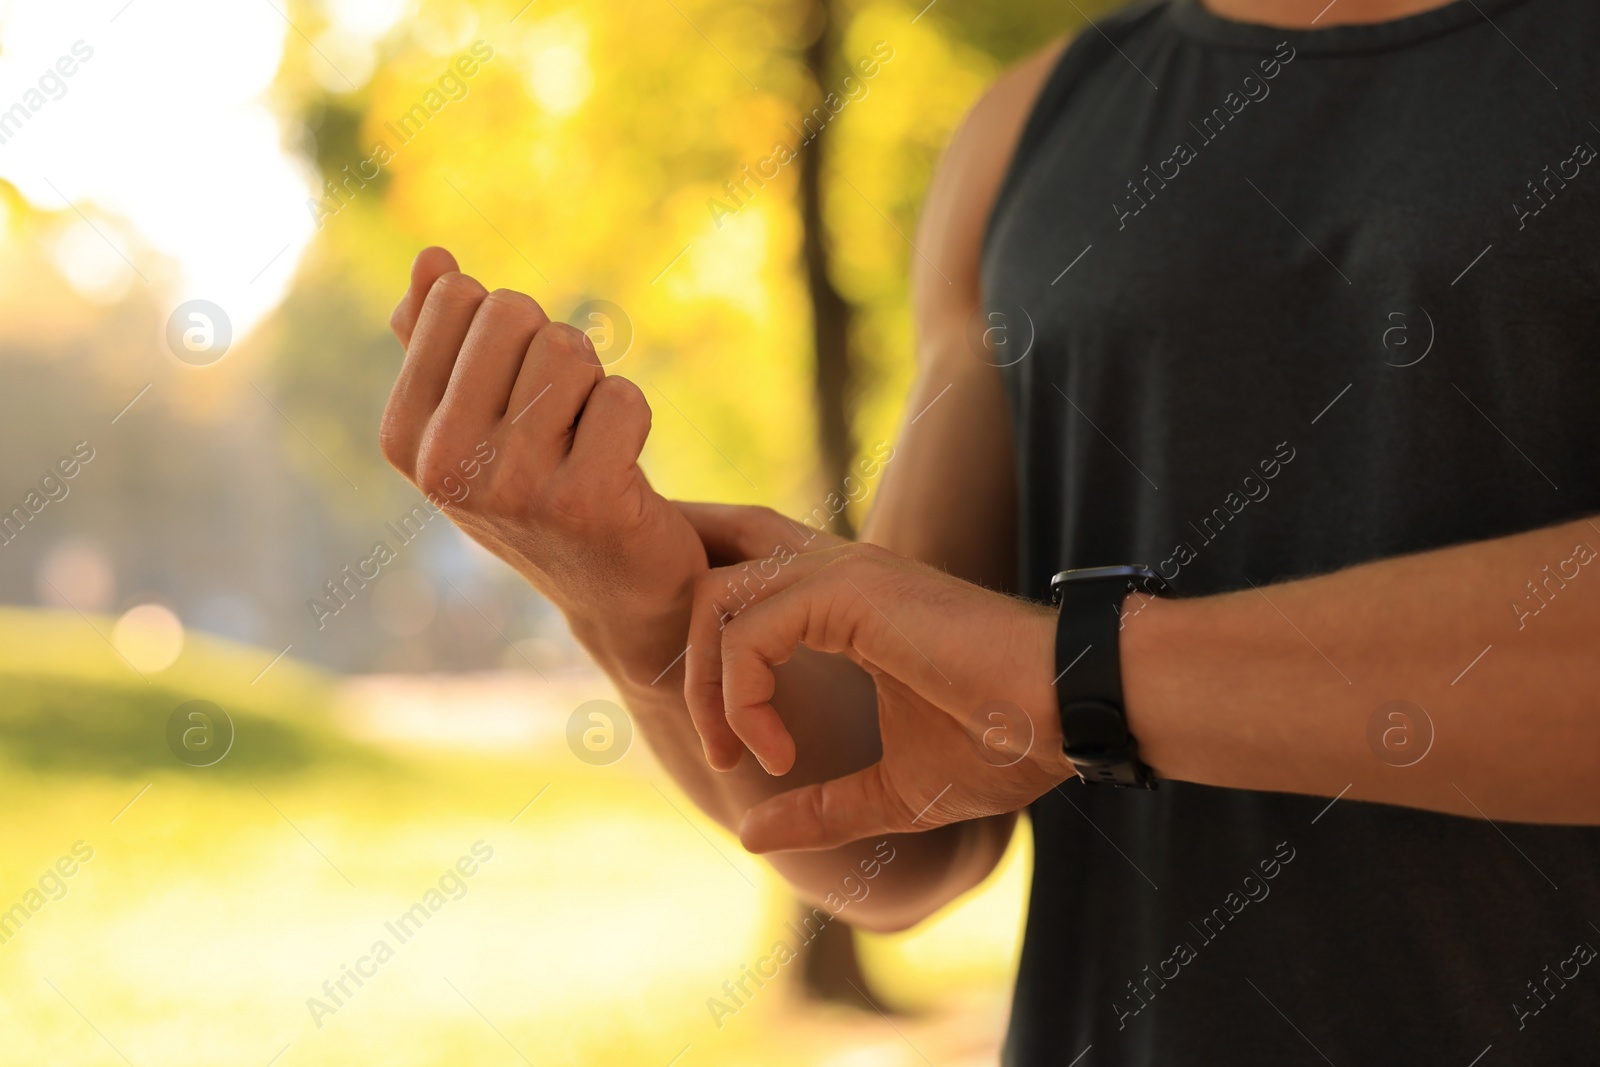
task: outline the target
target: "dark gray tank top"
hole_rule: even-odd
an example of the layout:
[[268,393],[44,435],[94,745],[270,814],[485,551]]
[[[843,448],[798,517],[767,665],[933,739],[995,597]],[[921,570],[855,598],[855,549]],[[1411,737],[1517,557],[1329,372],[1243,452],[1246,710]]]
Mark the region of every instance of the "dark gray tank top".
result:
[[[1025,356],[1006,369],[1021,487],[1021,591],[1043,599],[1050,574],[1062,568],[1142,561],[1158,568],[1184,597],[1232,590],[1600,514],[1600,4],[1592,0],[1465,0],[1388,24],[1290,31],[1227,22],[1184,0],[1130,7],[1079,34],[1042,90],[989,223],[983,265],[986,312]],[[1086,788],[1074,781],[1032,806],[1036,866],[1006,1057],[1015,1065],[1407,1064],[1451,1067],[1593,1063],[1600,1052],[1600,905],[1600,829],[1503,825],[1388,806],[1166,783],[1155,793]],[[1507,587],[1503,642],[1519,640],[1521,578]],[[1600,570],[1559,594],[1600,597]],[[1402,763],[1408,750],[1376,745],[1373,757]],[[1447,725],[1449,706],[1424,709]]]

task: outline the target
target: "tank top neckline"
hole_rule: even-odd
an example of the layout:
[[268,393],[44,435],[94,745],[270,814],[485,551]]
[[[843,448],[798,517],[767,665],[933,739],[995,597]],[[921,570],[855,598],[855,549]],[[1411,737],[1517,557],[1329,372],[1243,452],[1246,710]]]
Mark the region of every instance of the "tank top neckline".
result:
[[1286,42],[1295,52],[1316,55],[1340,55],[1392,50],[1414,45],[1475,24],[1489,23],[1496,14],[1530,0],[1456,0],[1410,16],[1374,23],[1333,25],[1323,28],[1285,28],[1233,20],[1209,11],[1200,0],[1171,0],[1168,16],[1179,32],[1201,42],[1234,50],[1272,52]]

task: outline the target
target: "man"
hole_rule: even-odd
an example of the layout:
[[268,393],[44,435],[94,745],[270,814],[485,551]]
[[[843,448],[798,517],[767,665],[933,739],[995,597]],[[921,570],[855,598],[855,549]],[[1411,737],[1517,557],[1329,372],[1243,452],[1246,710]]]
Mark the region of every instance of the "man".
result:
[[[1004,75],[958,131],[930,190],[917,242],[920,374],[895,458],[859,546],[836,543],[765,510],[666,502],[636,468],[650,413],[637,387],[602,373],[583,336],[514,292],[487,293],[439,249],[422,253],[393,324],[408,354],[383,424],[384,454],[426,490],[486,437],[510,457],[452,517],[549,595],[619,686],[654,749],[690,796],[814,900],[891,833],[896,856],[852,915],[872,929],[906,928],[979,882],[1000,858],[1020,807],[1031,805],[1036,869],[1007,1055],[1012,1064],[1570,1063],[1592,1056],[1600,1012],[1600,637],[1600,399],[1596,50],[1600,10],[1582,0],[1173,0],[1130,8]],[[1060,618],[1045,604],[1055,571],[1127,565],[1114,579],[1067,579]]]

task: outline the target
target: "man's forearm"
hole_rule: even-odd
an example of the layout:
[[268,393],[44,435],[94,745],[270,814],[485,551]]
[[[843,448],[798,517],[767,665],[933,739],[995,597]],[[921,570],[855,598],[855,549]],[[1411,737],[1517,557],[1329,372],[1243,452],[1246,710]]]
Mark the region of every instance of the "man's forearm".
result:
[[1121,647],[1129,721],[1144,759],[1163,777],[1229,787],[1345,796],[1491,819],[1600,825],[1600,523],[1582,520],[1553,528],[1354,567],[1329,575],[1207,598],[1127,601]]
[[[683,699],[681,666],[653,685],[622,684],[624,700],[656,757],[695,804],[724,827],[735,831],[747,810],[781,792],[855,771],[879,758],[875,694],[870,677],[848,660],[801,651],[779,670],[779,694],[775,702],[796,736],[801,756],[788,774],[772,777],[747,753],[737,768],[722,773],[709,768]],[[825,851],[778,853],[767,858],[804,899],[819,905],[850,899],[847,919],[854,925],[883,930],[901,929],[921,920],[983,879],[992,870],[1009,841],[1013,820],[998,818],[944,827],[927,833],[884,835]],[[852,901],[852,885],[869,885],[870,894]],[[861,875],[864,862],[877,872],[868,884]]]
[[[1233,788],[1364,799],[1486,819],[1600,825],[1600,551],[1600,524],[1578,523],[1350,568],[1334,574],[1223,595],[1170,600],[1133,595],[1124,602],[1120,643],[1125,704],[1140,754],[1162,778]],[[1069,776],[1055,674],[1057,618],[1052,609],[994,593],[876,546],[845,543],[794,560],[752,608],[727,624],[718,638],[720,690],[690,693],[696,721],[708,720],[713,705],[766,766],[783,770],[800,750],[771,705],[776,666],[803,644],[872,664],[882,702],[883,759],[865,771],[781,794],[747,812],[740,839],[753,852],[827,848],[883,833],[963,822],[1024,807]],[[975,711],[993,725],[973,737]]]

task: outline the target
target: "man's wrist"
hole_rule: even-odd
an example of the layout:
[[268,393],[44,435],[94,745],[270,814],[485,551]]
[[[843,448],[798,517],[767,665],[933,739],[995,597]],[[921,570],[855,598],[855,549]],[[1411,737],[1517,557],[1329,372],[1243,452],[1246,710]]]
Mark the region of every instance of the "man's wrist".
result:
[[566,613],[569,627],[574,637],[601,669],[606,672],[626,695],[646,695],[659,691],[681,693],[687,634],[687,612],[686,608],[656,617],[642,615],[625,618],[613,616],[601,618],[570,612]]
[[1056,634],[1059,616],[1054,608],[1042,605],[1030,609],[1029,644],[1034,650],[1033,659],[1039,665],[1028,674],[1041,682],[1037,695],[1022,706],[1037,709],[1033,757],[1054,779],[1056,785],[1075,776],[1076,770],[1066,756],[1058,693],[1059,669],[1056,665]]
[[1164,713],[1171,703],[1165,694],[1174,677],[1174,665],[1186,645],[1184,634],[1190,614],[1188,601],[1133,593],[1123,602],[1119,647],[1123,692],[1123,703],[1129,730],[1139,746],[1140,759],[1160,778],[1168,776],[1172,740]]

